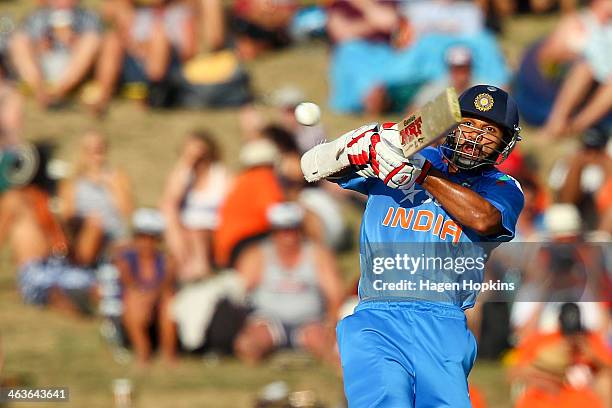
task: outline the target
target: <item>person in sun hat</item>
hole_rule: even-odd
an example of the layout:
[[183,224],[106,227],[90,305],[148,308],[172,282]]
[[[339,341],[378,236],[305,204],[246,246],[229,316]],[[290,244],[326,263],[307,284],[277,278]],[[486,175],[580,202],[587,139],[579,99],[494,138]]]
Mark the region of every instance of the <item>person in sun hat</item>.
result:
[[157,209],[141,208],[134,212],[132,219],[134,238],[132,242],[116,254],[114,262],[119,270],[123,296],[123,326],[137,359],[138,364],[143,365],[147,364],[152,353],[153,340],[150,336],[150,330],[152,326],[157,328],[159,344],[163,358],[168,362],[174,362],[176,355],[176,331],[169,312],[169,306],[175,291],[175,272],[174,263],[160,248],[165,226],[165,222],[161,214]]
[[235,341],[235,351],[239,358],[252,363],[257,362],[278,348],[302,348],[327,361],[337,361],[334,345],[333,327],[336,321],[343,294],[342,284],[334,257],[327,249],[305,239],[302,229],[304,211],[296,202],[283,202],[270,207],[267,214],[272,230],[269,238],[246,250],[237,262],[237,269],[247,289],[254,312]]

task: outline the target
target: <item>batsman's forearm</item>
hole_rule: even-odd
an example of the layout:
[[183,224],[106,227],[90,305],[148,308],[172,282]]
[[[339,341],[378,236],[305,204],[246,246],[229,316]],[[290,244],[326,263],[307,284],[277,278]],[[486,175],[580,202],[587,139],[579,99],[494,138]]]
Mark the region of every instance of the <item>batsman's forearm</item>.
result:
[[457,184],[449,180],[439,171],[432,169],[421,185],[441,204],[441,205],[458,223],[475,231],[480,235],[491,235],[500,232],[502,228],[501,217],[501,213],[496,208],[480,195],[466,187]]

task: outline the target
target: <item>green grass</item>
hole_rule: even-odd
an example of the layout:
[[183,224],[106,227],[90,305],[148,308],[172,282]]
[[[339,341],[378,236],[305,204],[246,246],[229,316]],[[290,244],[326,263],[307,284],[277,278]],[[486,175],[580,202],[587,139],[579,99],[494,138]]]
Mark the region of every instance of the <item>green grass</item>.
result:
[[137,407],[247,407],[255,397],[256,391],[269,382],[281,379],[285,381],[294,389],[315,389],[325,402],[334,403],[341,399],[341,385],[335,372],[312,361],[283,355],[258,368],[246,368],[233,359],[217,362],[213,360],[205,361],[200,358],[183,358],[177,368],[168,368],[157,362],[148,370],[142,371],[115,363],[110,350],[103,342],[98,333],[99,322],[95,320],[85,321],[71,320],[52,312],[21,306],[19,298],[12,290],[2,290],[0,305],[3,311],[2,326],[2,340],[6,357],[5,376],[23,378],[29,386],[66,386],[70,388],[71,402],[65,406],[78,407],[112,407],[111,383],[114,378],[131,378],[134,384]]
[[[3,285],[0,298],[0,309],[2,313],[2,343],[6,355],[5,376],[23,378],[28,386],[66,386],[70,388],[71,402],[60,406],[80,407],[112,407],[111,383],[114,378],[129,378],[134,382],[137,407],[249,407],[261,387],[272,381],[285,380],[293,390],[313,389],[323,401],[333,406],[342,400],[341,380],[334,369],[322,365],[304,356],[295,356],[283,354],[256,368],[245,367],[233,359],[217,361],[191,357],[183,358],[177,368],[168,368],[156,361],[146,372],[114,362],[111,351],[98,335],[99,322],[95,320],[72,320],[53,312],[22,306],[16,293]],[[508,407],[508,387],[505,383],[502,371],[498,363],[478,362],[470,380],[479,386],[486,395],[490,405],[496,407]],[[37,404],[42,407],[51,405]]]
[[[246,367],[231,359],[216,363],[195,358],[182,358],[177,368],[170,369],[156,363],[146,373],[115,363],[111,351],[99,337],[99,320],[72,320],[52,312],[23,306],[16,292],[15,273],[6,250],[0,257],[0,334],[5,356],[4,377],[21,377],[33,386],[69,386],[71,391],[71,403],[60,406],[83,407],[112,407],[111,381],[115,378],[129,377],[135,383],[136,407],[249,407],[261,386],[278,379],[286,380],[293,389],[313,389],[322,400],[333,406],[342,399],[341,380],[336,371],[310,360],[284,355],[256,368]],[[113,104],[107,117],[101,121],[93,120],[77,107],[58,112],[43,112],[28,100],[25,121],[25,137],[32,140],[51,138],[59,144],[58,156],[69,161],[74,159],[79,136],[88,129],[99,129],[110,138],[112,162],[126,169],[134,181],[134,193],[139,205],[157,205],[165,177],[175,158],[179,146],[186,132],[195,127],[207,127],[217,135],[227,161],[234,167],[240,144],[240,135],[236,110],[159,112],[144,110],[131,103],[118,101]],[[285,84],[295,84],[302,88],[309,99],[322,104],[324,123],[329,134],[336,135],[363,123],[365,118],[333,114],[326,106],[327,88],[327,49],[321,43],[297,47],[264,57],[249,66],[255,87],[261,95]],[[501,43],[511,65],[516,67],[524,46],[550,29],[555,18],[522,18],[510,22]],[[479,361],[470,379],[483,390],[491,407],[509,407],[509,390],[500,364]],[[33,1],[1,1],[0,16],[21,17]],[[357,253],[350,253],[340,259],[345,276],[354,278],[357,273]],[[529,140],[532,130],[526,129],[525,150],[537,151]],[[545,171],[556,154],[548,154],[543,161]],[[354,210],[349,212],[351,220],[357,223],[360,217]],[[268,108],[259,106],[265,115],[272,116]],[[553,148],[553,153],[561,152],[565,147]],[[100,1],[85,1],[92,6]],[[52,405],[36,404],[41,407]]]

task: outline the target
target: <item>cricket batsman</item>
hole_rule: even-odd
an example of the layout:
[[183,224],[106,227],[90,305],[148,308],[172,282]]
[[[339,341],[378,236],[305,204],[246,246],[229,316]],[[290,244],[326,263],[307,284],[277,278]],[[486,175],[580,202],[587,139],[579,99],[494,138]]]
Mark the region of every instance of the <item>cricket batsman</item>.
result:
[[[471,407],[467,379],[476,357],[476,340],[467,327],[464,310],[473,307],[479,289],[453,285],[459,274],[452,270],[440,273],[440,263],[431,270],[425,268],[425,259],[457,260],[466,245],[495,245],[513,239],[517,219],[524,203],[523,193],[515,180],[494,168],[506,159],[520,139],[519,115],[516,103],[505,91],[493,86],[477,85],[465,91],[459,98],[462,119],[438,147],[428,147],[411,157],[404,157],[399,146],[398,125],[393,123],[366,125],[343,135],[338,139],[314,147],[302,156],[302,170],[306,176],[319,172],[342,187],[364,193],[368,198],[361,225],[359,303],[353,314],[338,323],[337,338],[343,369],[345,394],[351,408],[381,407],[452,408]],[[375,249],[381,245],[385,248],[403,248],[406,253],[383,259],[375,258]],[[432,278],[445,281],[444,290],[427,290]],[[474,276],[482,282],[485,264],[476,262]],[[404,261],[408,255],[420,262],[412,270]],[[412,277],[413,286],[404,280]],[[483,249],[482,254],[485,260],[487,250]]]

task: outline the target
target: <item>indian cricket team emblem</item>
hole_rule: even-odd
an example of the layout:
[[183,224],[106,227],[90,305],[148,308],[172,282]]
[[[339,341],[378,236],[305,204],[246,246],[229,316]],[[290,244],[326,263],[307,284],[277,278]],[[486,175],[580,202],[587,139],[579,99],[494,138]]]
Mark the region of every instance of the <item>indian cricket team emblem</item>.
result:
[[494,100],[492,96],[486,93],[482,93],[478,95],[477,95],[474,101],[474,106],[479,110],[484,112],[488,111],[492,109],[494,104]]

